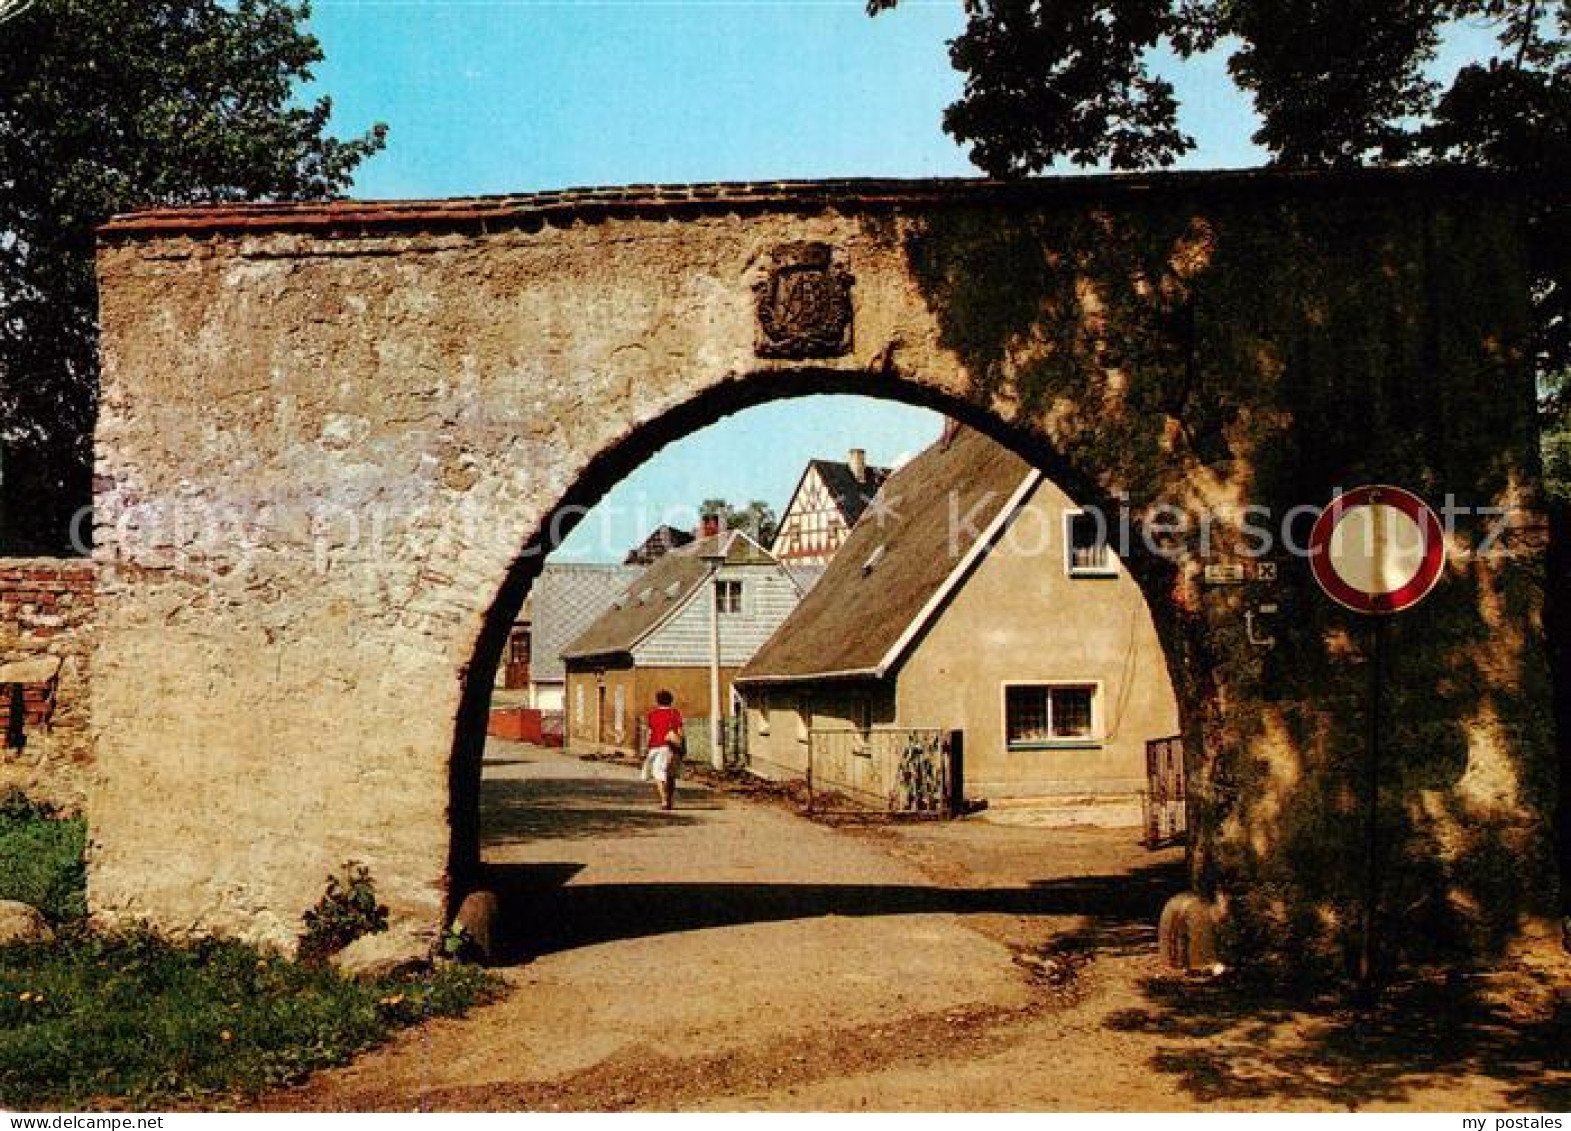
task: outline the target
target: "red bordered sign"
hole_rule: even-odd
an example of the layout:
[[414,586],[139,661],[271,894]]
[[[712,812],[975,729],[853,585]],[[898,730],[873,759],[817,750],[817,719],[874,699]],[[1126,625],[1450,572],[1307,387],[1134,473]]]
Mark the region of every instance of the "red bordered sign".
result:
[[1424,598],[1438,582],[1445,565],[1445,536],[1438,516],[1423,500],[1402,488],[1386,485],[1363,486],[1337,496],[1319,516],[1309,537],[1310,562],[1313,575],[1326,594],[1343,606],[1364,614],[1391,614],[1410,608]]

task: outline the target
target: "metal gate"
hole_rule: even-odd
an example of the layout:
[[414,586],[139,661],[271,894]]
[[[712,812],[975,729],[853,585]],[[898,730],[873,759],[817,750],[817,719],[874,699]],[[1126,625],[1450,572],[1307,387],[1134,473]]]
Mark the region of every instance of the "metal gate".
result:
[[1186,781],[1183,738],[1179,735],[1146,741],[1146,754],[1148,788],[1143,794],[1145,826],[1145,846],[1151,850],[1183,841],[1187,832]]

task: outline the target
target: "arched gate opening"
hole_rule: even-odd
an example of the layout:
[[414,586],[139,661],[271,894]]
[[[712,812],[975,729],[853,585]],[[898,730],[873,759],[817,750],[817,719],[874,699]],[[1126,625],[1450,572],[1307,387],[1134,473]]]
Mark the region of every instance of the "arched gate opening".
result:
[[1528,313],[1517,205],[1499,185],[1449,174],[1369,173],[1331,176],[1247,173],[1028,182],[851,182],[594,190],[486,200],[171,210],[119,218],[102,232],[103,399],[97,433],[96,538],[101,590],[92,678],[94,765],[90,899],[100,917],[288,943],[327,871],[354,857],[372,862],[401,928],[434,936],[474,850],[471,775],[485,692],[460,674],[492,667],[534,565],[522,553],[566,507],[588,503],[646,452],[723,413],[797,392],[852,391],[933,406],[1005,443],[1082,502],[1126,505],[1165,553],[1127,563],[1149,602],[1179,700],[1198,796],[1194,885],[1223,895],[1250,951],[1344,962],[1360,897],[1362,845],[1353,837],[1368,708],[1363,622],[1321,598],[1291,539],[1294,515],[1359,482],[1396,482],[1453,508],[1452,555],[1436,594],[1393,628],[1381,845],[1404,917],[1390,953],[1491,953],[1555,902],[1550,830],[1559,774],[1541,618],[1544,578]]

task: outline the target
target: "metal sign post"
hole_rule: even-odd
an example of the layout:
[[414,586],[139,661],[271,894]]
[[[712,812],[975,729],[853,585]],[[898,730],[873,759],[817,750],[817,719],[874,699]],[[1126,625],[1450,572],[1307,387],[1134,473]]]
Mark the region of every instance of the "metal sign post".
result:
[[1311,573],[1327,595],[1345,607],[1371,618],[1368,636],[1368,691],[1364,786],[1364,886],[1357,967],[1360,996],[1367,1003],[1374,1001],[1377,981],[1378,918],[1382,875],[1379,820],[1383,714],[1387,668],[1386,650],[1389,616],[1413,607],[1433,589],[1445,567],[1444,531],[1434,511],[1415,495],[1397,487],[1373,484],[1339,495],[1319,516],[1309,538]]
[[1385,651],[1388,620],[1379,616],[1370,625],[1370,647],[1368,705],[1368,730],[1364,795],[1365,816],[1364,875],[1365,889],[1361,920],[1357,975],[1362,998],[1371,1003],[1374,997],[1376,924],[1381,884],[1379,840],[1379,806],[1382,711]]

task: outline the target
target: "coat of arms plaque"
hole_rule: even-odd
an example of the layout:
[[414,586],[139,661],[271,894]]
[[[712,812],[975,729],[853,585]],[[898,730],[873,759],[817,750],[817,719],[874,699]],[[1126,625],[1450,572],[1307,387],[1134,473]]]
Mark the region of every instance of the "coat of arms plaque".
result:
[[801,359],[840,357],[852,349],[853,315],[851,291],[854,281],[849,271],[836,262],[831,246],[820,242],[802,242],[783,245],[775,250],[768,274],[756,284],[758,329],[755,351],[760,358]]

